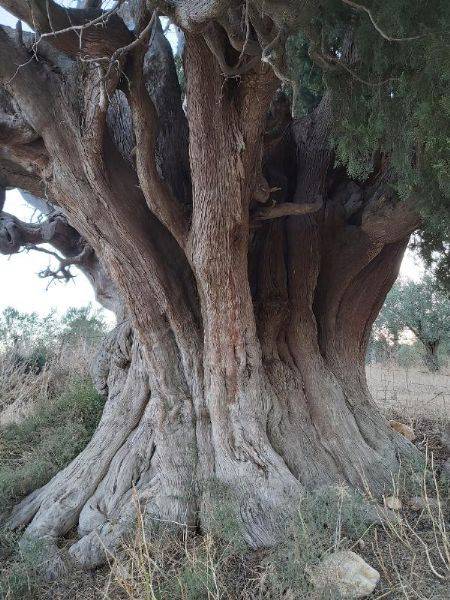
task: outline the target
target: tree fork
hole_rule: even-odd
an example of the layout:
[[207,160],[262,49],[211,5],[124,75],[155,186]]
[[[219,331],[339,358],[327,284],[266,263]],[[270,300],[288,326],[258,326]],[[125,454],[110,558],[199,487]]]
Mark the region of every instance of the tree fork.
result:
[[[184,67],[186,78],[187,124],[180,105],[181,97],[170,56],[160,37],[152,50],[160,60],[182,135],[189,135],[189,158],[184,136],[177,152],[169,151],[170,167],[163,168],[164,149],[174,144],[174,133],[158,125],[170,123],[170,111],[155,81],[152,53],[134,43],[125,69],[131,85],[117,92],[118,74],[107,82],[109,95],[102,93],[98,71],[88,71],[81,96],[75,104],[58,74],[43,59],[39,64],[2,29],[0,33],[0,50],[8,50],[23,70],[3,63],[0,76],[23,116],[19,121],[4,119],[8,153],[0,154],[1,183],[37,189],[45,180],[45,191],[88,242],[114,288],[122,316],[96,361],[95,380],[107,397],[103,418],[88,447],[64,470],[14,509],[9,522],[12,527],[27,527],[26,535],[56,539],[77,525],[80,537],[69,553],[87,567],[105,560],[104,548],[114,552],[132,527],[136,498],[147,517],[208,528],[211,484],[224,485],[234,499],[244,538],[254,547],[276,543],[304,490],[343,482],[361,489],[367,485],[377,495],[386,490],[402,456],[414,456],[414,448],[393,431],[373,406],[365,379],[364,359],[369,329],[396,274],[409,234],[418,226],[417,216],[402,202],[394,202],[387,171],[374,174],[369,182],[357,184],[335,166],[329,143],[332,107],[328,93],[308,118],[282,123],[287,133],[264,145],[267,115],[278,84],[271,65],[261,62],[236,78],[227,78],[202,35],[188,18]],[[260,214],[278,216],[253,229],[251,220]],[[256,36],[278,40],[276,18],[272,27]],[[282,202],[272,207],[270,193],[281,184]],[[224,40],[230,64],[239,62],[237,51]],[[38,166],[28,168],[38,144],[43,159]],[[261,203],[261,186],[270,192]]]

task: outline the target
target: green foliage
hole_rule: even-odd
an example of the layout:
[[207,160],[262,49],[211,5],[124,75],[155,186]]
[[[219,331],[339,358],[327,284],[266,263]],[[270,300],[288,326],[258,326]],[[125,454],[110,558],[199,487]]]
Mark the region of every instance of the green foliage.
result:
[[58,333],[59,329],[59,325],[53,311],[46,316],[41,318],[37,313],[23,313],[11,307],[6,307],[0,315],[0,349],[5,351],[20,350],[27,348],[31,348],[36,352],[48,347]]
[[207,484],[205,488],[205,496],[206,518],[203,526],[209,532],[218,540],[229,549],[233,549],[234,552],[241,551],[246,548],[243,531],[240,522],[238,502],[232,491],[223,483],[212,478]]
[[397,349],[396,356],[398,365],[403,368],[407,369],[420,362],[421,356],[421,348],[419,348],[419,343],[415,343],[411,344],[399,344]]
[[[0,576],[0,599],[17,600],[32,599],[41,597],[40,591],[45,581],[39,567],[46,560],[47,548],[44,541],[34,540],[29,540],[26,544],[22,544],[17,557]],[[0,540],[9,533],[4,532],[3,536],[0,531]]]
[[408,281],[400,281],[392,289],[388,295],[376,323],[376,327],[385,328],[397,338],[401,331],[408,329],[424,344],[431,342],[440,342],[450,338],[450,300],[447,295],[440,290],[433,275],[427,274],[420,282]]
[[[83,448],[89,440],[100,418],[103,403],[88,376],[63,370],[54,360],[49,367],[53,369],[45,381],[53,383],[44,395],[38,394],[36,398],[27,398],[31,406],[34,399],[33,412],[18,424],[12,424],[0,428],[0,508],[4,510],[23,496],[44,484],[59,470],[69,463]],[[12,385],[18,386],[27,372],[29,384],[34,376],[63,345],[74,346],[80,342],[96,345],[106,329],[101,313],[89,307],[78,309],[69,309],[62,319],[57,319],[54,313],[41,318],[35,313],[22,313],[12,308],[5,309],[0,315],[0,349],[13,368],[9,376],[17,376]],[[17,395],[20,390],[14,386],[10,392]]]
[[0,351],[14,355],[18,364],[23,364],[25,371],[39,371],[53,355],[56,349],[66,345],[75,345],[81,341],[89,345],[96,346],[100,341],[108,329],[102,310],[95,310],[90,304],[88,306],[79,308],[69,308],[63,316],[59,318],[53,311],[42,317],[35,313],[23,313],[11,307],[5,308],[0,315]]
[[[374,327],[375,332],[388,332],[396,341],[404,330],[410,330],[423,345],[429,354],[426,363],[432,370],[438,368],[437,357],[433,358],[430,364],[431,356],[438,352],[439,345],[445,345],[450,338],[450,300],[447,293],[442,291],[436,278],[431,274],[427,274],[420,282],[406,281],[397,283],[389,293]],[[406,357],[406,350],[403,350],[403,357],[407,363],[410,357]]]
[[[441,232],[439,227],[431,227],[427,222],[428,228],[422,229],[415,235],[413,236],[412,245],[420,254],[428,268],[434,272],[436,276],[437,284],[441,287],[443,292],[448,292],[450,289],[450,244],[448,238]],[[442,226],[446,227],[445,220]]]
[[271,551],[266,561],[265,567],[271,575],[267,584],[274,598],[287,589],[292,590],[294,598],[309,597],[313,591],[308,573],[331,551],[348,547],[350,539],[358,539],[367,531],[367,502],[362,495],[343,486],[331,486],[306,494],[301,500],[294,521],[290,524],[282,543]]
[[[298,89],[294,110],[294,114],[299,117],[306,115],[318,104],[324,92],[325,84],[322,71],[311,59],[308,52],[309,46],[307,38],[301,33],[289,38],[287,44],[287,52],[289,69],[297,83]],[[292,94],[292,90],[285,91]]]
[[[0,517],[29,493],[45,484],[81,452],[91,438],[103,411],[103,401],[87,374],[83,358],[91,350],[84,345],[96,345],[106,327],[100,314],[87,307],[80,309],[71,309],[59,320],[53,313],[42,318],[35,314],[27,314],[8,308],[0,316],[0,347],[3,368],[3,385],[0,389],[0,407],[8,390],[13,399],[24,392],[31,412],[18,423],[0,426]],[[42,597],[43,581],[42,572],[48,557],[47,549],[39,542],[17,543],[20,535],[4,529],[0,534],[0,560],[4,565],[0,570],[0,597],[17,600]],[[33,365],[46,369],[40,373],[32,369]],[[72,350],[61,353],[64,346]]]
[[79,308],[69,308],[62,318],[61,321],[62,330],[60,336],[63,343],[78,341],[82,339],[95,344],[99,342],[104,335],[107,328],[102,309],[93,310],[92,304],[87,306]]
[[48,405],[42,405],[31,415],[18,424],[12,424],[0,428],[0,505],[4,510],[35,489],[43,485],[55,474],[72,460],[85,446],[90,439],[101,415],[103,401],[89,380],[75,378],[68,382],[64,391]]
[[399,38],[404,41],[387,41],[376,29],[367,12],[350,7],[341,0],[326,0],[303,32],[292,38],[288,46],[292,77],[297,80],[300,89],[298,113],[302,114],[316,104],[326,88],[331,91],[334,120],[333,139],[337,163],[345,166],[350,176],[362,180],[367,179],[384,157],[389,157],[394,184],[399,196],[417,203],[424,217],[424,256],[438,250],[446,257],[439,274],[448,276],[448,250],[450,239],[450,179],[449,175],[450,141],[450,45],[449,41],[450,3],[446,0],[432,0],[428,2],[404,0],[366,0],[360,3],[369,9],[375,22],[388,37]]

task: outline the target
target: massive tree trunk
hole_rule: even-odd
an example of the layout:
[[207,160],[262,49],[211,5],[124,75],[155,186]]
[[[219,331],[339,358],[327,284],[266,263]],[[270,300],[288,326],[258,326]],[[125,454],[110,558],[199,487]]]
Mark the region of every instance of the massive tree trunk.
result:
[[[334,167],[330,145],[330,101],[327,94],[310,117],[278,124],[275,103],[267,116],[277,84],[271,66],[260,62],[239,79],[224,77],[214,54],[201,34],[186,35],[187,123],[183,113],[172,64],[167,67],[163,40],[156,35],[167,93],[179,101],[173,105],[177,128],[155,126],[165,122],[168,99],[152,81],[152,56],[138,45],[127,68],[130,85],[117,92],[105,113],[96,70],[86,76],[84,125],[56,75],[37,63],[26,62],[26,51],[1,31],[0,43],[14,51],[23,66],[17,76],[5,65],[1,74],[31,129],[40,135],[31,143],[47,152],[39,175],[24,161],[23,138],[0,157],[0,171],[5,182],[41,194],[44,174],[46,192],[88,242],[111,279],[127,315],[109,337],[96,361],[95,380],[108,398],[101,422],[87,448],[63,471],[15,508],[8,524],[26,528],[27,535],[56,539],[77,526],[80,539],[69,550],[86,567],[103,562],[106,549],[114,550],[132,526],[136,510],[134,492],[146,516],[206,528],[215,489],[225,489],[236,505],[244,537],[253,548],[276,542],[304,489],[343,482],[379,494],[389,486],[400,459],[414,455],[414,447],[391,428],[372,403],[365,378],[365,354],[371,326],[396,276],[408,239],[418,222],[404,202],[394,200],[386,169],[379,168],[365,185],[352,182],[343,170]],[[271,188],[280,188],[275,205],[268,201]],[[35,77],[42,77],[40,90],[29,88]]]

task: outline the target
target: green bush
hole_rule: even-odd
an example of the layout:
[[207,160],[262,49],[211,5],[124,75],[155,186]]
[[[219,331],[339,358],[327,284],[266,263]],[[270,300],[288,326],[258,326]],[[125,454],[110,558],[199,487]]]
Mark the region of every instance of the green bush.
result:
[[265,584],[266,592],[271,598],[282,597],[288,589],[294,598],[309,598],[313,591],[308,572],[325,557],[330,551],[344,548],[350,545],[349,540],[356,540],[364,534],[368,527],[367,502],[361,494],[344,486],[329,486],[305,494],[301,500],[294,519],[290,523],[282,542],[271,550],[264,562],[264,569],[268,574]]
[[[44,541],[32,540],[22,546],[15,560],[10,562],[5,568],[0,571],[0,599],[16,600],[30,600],[42,597],[41,593],[44,580],[40,566],[46,560],[47,552],[47,547]],[[4,536],[0,535],[0,539]]]
[[64,391],[47,405],[42,405],[31,415],[18,424],[11,424],[0,428],[0,506],[6,509],[32,491],[43,485],[62,468],[68,464],[85,446],[90,439],[101,415],[103,400],[94,388],[92,382],[88,379],[75,377],[68,382]]

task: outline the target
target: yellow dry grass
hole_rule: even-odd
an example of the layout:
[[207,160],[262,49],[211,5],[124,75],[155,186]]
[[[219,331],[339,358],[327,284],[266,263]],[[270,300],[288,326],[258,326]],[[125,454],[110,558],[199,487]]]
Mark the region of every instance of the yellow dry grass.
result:
[[421,419],[445,421],[450,419],[450,372],[448,368],[444,369],[437,374],[428,372],[425,368],[415,367],[405,369],[392,364],[367,365],[366,371],[369,388],[376,403],[387,416],[402,415],[405,421],[411,421]]

